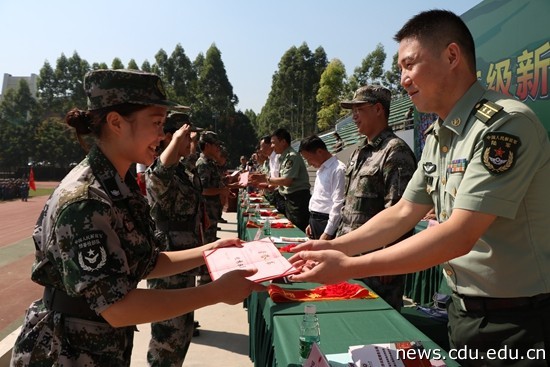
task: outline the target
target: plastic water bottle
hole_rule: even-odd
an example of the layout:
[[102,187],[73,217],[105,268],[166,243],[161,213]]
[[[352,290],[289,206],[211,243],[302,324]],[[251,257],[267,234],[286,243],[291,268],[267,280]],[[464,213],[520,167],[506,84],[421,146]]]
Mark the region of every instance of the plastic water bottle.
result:
[[259,220],[261,219],[260,204],[256,204],[255,207],[255,217],[258,221]]
[[265,219],[263,226],[263,234],[266,236],[271,236],[271,221],[269,216],[268,215]]
[[303,320],[300,327],[299,346],[300,362],[304,362],[308,357],[310,353],[313,343],[320,344],[320,328],[318,318],[316,314],[316,306],[309,304],[305,306],[305,311],[304,315]]

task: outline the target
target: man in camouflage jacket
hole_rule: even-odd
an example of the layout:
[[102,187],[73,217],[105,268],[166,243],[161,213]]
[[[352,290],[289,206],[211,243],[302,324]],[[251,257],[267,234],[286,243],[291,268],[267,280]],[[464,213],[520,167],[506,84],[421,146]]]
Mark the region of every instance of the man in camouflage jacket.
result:
[[[202,215],[205,211],[200,180],[193,164],[187,164],[185,157],[191,154],[190,133],[190,123],[188,114],[173,112],[168,115],[164,127],[165,138],[162,144],[165,148],[160,155],[145,173],[148,200],[151,207],[151,215],[155,221],[157,232],[166,246],[162,251],[175,251],[196,247],[202,245]],[[151,338],[147,355],[149,366],[182,366],[194,332],[194,313],[191,312],[175,318],[151,324]],[[194,288],[196,271],[190,271],[168,277],[148,280],[148,287],[154,289]]]
[[[352,154],[346,168],[345,200],[342,212],[342,219],[336,236],[341,236],[359,227],[382,210],[397,203],[401,197],[416,167],[416,160],[414,154],[406,142],[396,136],[388,125],[388,120],[391,97],[391,92],[386,88],[371,85],[359,88],[351,101],[342,101],[341,107],[353,110],[353,119],[357,126],[360,133],[367,136],[364,141]],[[364,278],[365,283],[395,308],[399,310],[401,306],[404,289],[404,275],[392,276]]]
[[[199,141],[199,146],[201,153],[196,163],[197,172],[203,189],[202,193],[205,203],[206,213],[209,225],[204,229],[204,240],[206,243],[215,241],[217,238],[217,230],[220,214],[222,210],[222,197],[229,194],[228,188],[223,185],[222,179],[217,162],[218,162],[221,151],[221,142],[218,138],[217,134],[211,131],[206,131],[201,134]],[[198,285],[208,283],[210,279],[207,269],[204,265],[201,269],[198,281]]]

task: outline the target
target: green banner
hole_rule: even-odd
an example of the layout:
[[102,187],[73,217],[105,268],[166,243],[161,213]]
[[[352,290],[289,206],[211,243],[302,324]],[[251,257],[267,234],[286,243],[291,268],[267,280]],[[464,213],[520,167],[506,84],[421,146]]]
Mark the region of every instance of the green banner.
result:
[[529,105],[536,113],[550,134],[549,72],[550,66],[550,29],[548,25],[550,18],[550,0],[485,0],[465,13],[461,16],[472,32],[476,45],[477,67],[478,79],[489,88],[513,97]]

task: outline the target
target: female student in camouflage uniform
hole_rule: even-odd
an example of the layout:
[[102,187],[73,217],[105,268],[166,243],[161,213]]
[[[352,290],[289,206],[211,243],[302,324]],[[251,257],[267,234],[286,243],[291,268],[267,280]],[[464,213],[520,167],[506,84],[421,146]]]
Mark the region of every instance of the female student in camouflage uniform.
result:
[[[158,158],[145,173],[148,200],[151,207],[151,213],[159,233],[164,241],[166,251],[176,251],[199,247],[202,243],[202,214],[205,210],[202,195],[202,187],[194,163],[189,164],[186,158],[191,154],[191,134],[196,135],[191,128],[188,114],[178,112],[173,112],[168,115],[164,127],[165,138],[161,145],[165,147]],[[182,366],[194,332],[194,315],[192,311],[184,315],[151,324],[151,336],[147,355],[148,365],[153,366]],[[194,287],[197,272],[189,271],[167,277],[147,280],[150,289],[170,289]]]
[[154,74],[122,70],[93,70],[85,76],[84,85],[88,100],[88,111],[71,110],[65,121],[75,129],[81,142],[81,135],[93,133],[97,138],[86,158],[67,175],[49,199],[38,221],[33,235],[36,249],[36,258],[32,271],[32,279],[45,287],[43,298],[34,302],[28,310],[19,336],[13,349],[11,366],[129,366],[133,341],[134,325],[173,318],[201,307],[223,301],[232,304],[240,302],[253,291],[262,288],[246,279],[253,271],[234,272],[203,287],[165,290],[136,289],[139,281],[145,278],[165,277],[202,265],[202,250],[239,243],[238,239],[219,241],[190,250],[167,252],[159,251],[160,242],[156,239],[148,205],[129,170],[133,161],[149,165],[153,162],[156,148],[163,137],[162,129],[168,107],[175,104],[166,100],[160,79]]

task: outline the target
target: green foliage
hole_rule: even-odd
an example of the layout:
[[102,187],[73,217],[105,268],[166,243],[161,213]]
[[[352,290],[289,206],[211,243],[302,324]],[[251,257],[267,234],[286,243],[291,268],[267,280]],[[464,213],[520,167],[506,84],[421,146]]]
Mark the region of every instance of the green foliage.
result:
[[111,69],[117,70],[120,69],[124,69],[124,65],[119,57],[115,57],[112,62],[111,65]]
[[393,57],[391,69],[385,72],[384,77],[386,82],[386,86],[392,90],[394,94],[400,94],[402,95],[406,93],[404,89],[400,83],[401,74],[400,70],[398,66],[398,52],[396,52]]
[[75,138],[75,132],[59,118],[53,117],[41,122],[36,132],[34,149],[31,152],[31,161],[36,162],[46,162],[55,167],[69,167],[71,164],[80,162],[84,157],[84,151]]
[[132,70],[139,70],[139,68],[135,60],[134,59],[130,59],[127,66],[127,69]]
[[[139,67],[135,59],[130,59],[126,68],[157,73],[163,80],[169,98],[192,108],[191,119],[196,125],[216,131],[227,146],[229,154],[229,165],[236,165],[241,155],[249,156],[255,149],[259,136],[267,134],[280,127],[287,128],[295,140],[332,127],[342,114],[339,104],[340,100],[351,97],[356,88],[367,83],[382,82],[395,91],[402,91],[399,81],[400,75],[395,54],[391,70],[384,72],[383,67],[386,55],[381,45],[368,55],[351,76],[347,77],[344,66],[337,58],[328,63],[324,49],[319,46],[313,51],[304,43],[298,47],[292,46],[283,54],[273,75],[271,89],[265,104],[259,113],[251,110],[237,111],[236,107],[239,101],[227,76],[221,52],[213,43],[205,53],[199,53],[192,63],[181,44],[177,44],[171,54],[161,49],[154,56],[154,64],[144,59]],[[66,168],[81,160],[84,154],[74,136],[74,131],[64,124],[64,115],[74,107],[86,109],[86,98],[83,87],[83,77],[90,70],[109,68],[105,61],[95,61],[91,64],[74,52],[71,58],[61,54],[54,65],[46,61],[39,72],[37,98],[33,97],[26,82],[22,82],[18,90],[8,90],[0,104],[0,169],[14,171],[27,167],[28,162],[48,162],[61,168]],[[125,68],[120,58],[114,56],[110,67],[117,69]]]
[[387,57],[382,44],[378,44],[375,50],[367,55],[362,61],[361,65],[354,70],[353,79],[354,84],[352,89],[355,90],[361,86],[376,83],[380,83],[383,75],[383,65]]
[[321,106],[317,115],[317,124],[320,131],[323,131],[329,129],[339,117],[341,110],[340,105],[345,89],[345,84],[346,73],[344,64],[338,59],[333,59],[327,66],[321,76],[320,85],[316,98],[321,105]]
[[317,114],[319,104],[316,98],[322,73],[327,65],[326,54],[321,47],[317,48],[314,54],[304,42],[299,48],[293,46],[284,54],[279,63],[279,69],[272,77],[272,87],[267,101],[258,118],[258,135],[269,134],[275,129],[281,127],[288,129],[293,138],[302,138],[317,132]]

